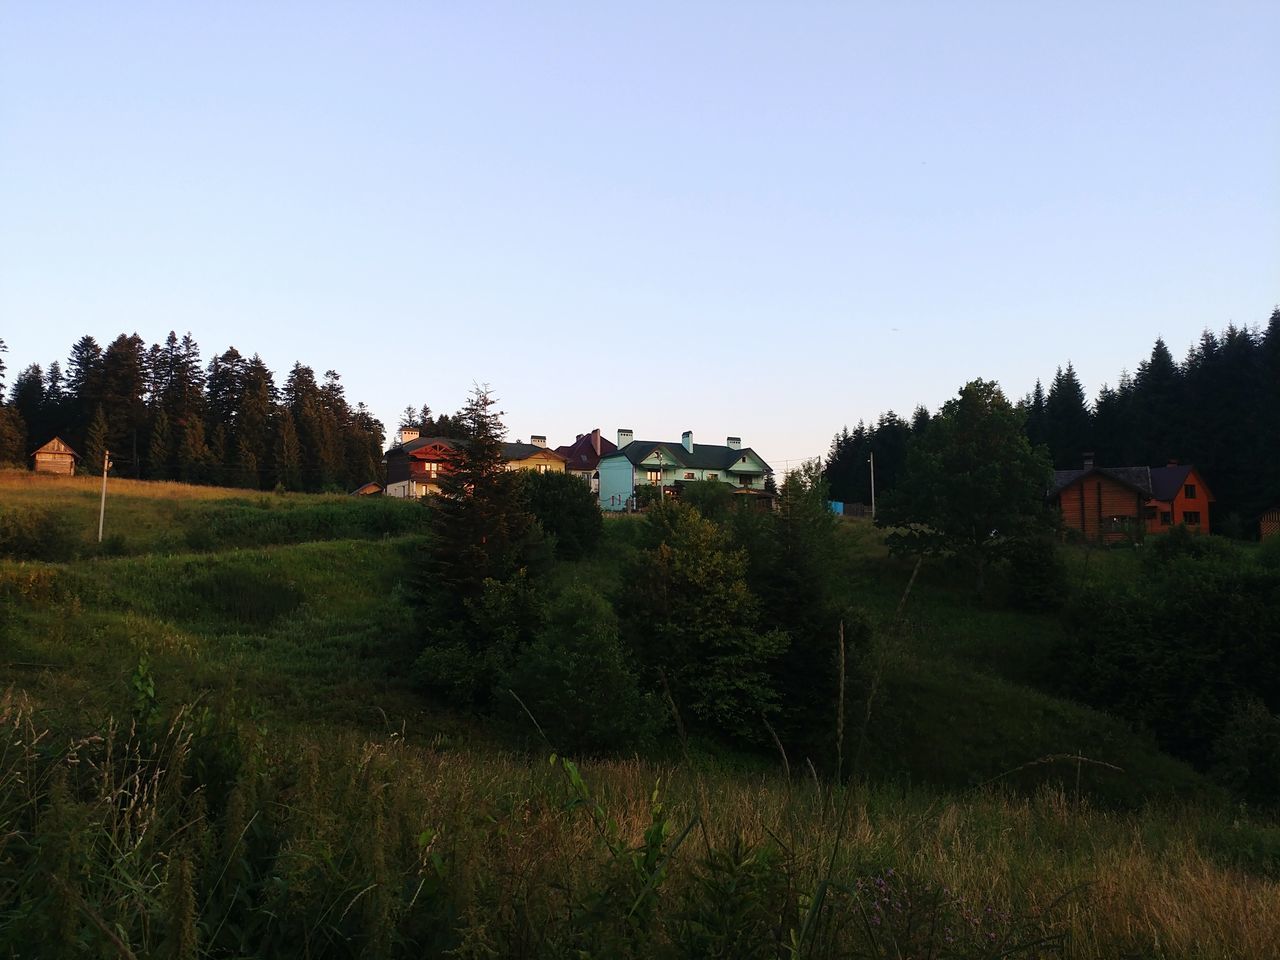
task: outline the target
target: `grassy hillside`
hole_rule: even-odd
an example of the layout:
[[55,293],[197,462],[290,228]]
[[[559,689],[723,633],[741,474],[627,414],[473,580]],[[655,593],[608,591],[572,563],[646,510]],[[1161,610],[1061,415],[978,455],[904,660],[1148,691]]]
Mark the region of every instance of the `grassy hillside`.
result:
[[[1199,776],[1106,716],[1035,690],[1056,620],[981,605],[943,569],[923,571],[908,601],[908,627],[875,654],[881,682],[869,708],[860,776],[848,789],[814,780],[797,757],[788,781],[774,757],[728,755],[714,743],[664,744],[651,757],[547,764],[548,749],[514,755],[501,737],[417,695],[404,678],[415,640],[401,592],[421,513],[415,504],[120,483],[121,556],[98,555],[85,534],[64,563],[0,561],[0,824],[0,928],[52,943],[65,934],[107,950],[122,936],[136,954],[295,956],[301,943],[314,955],[611,956],[793,955],[817,956],[993,956],[1022,944],[1021,956],[1053,956],[1063,935],[1071,956],[1264,957],[1280,938],[1280,830],[1232,812]],[[886,557],[871,529],[847,527],[849,596],[872,618],[889,618],[911,573]],[[92,482],[3,477],[0,512],[50,511],[78,529],[97,524]],[[617,521],[597,557],[557,567],[552,579],[618,590],[633,531]],[[0,952],[33,955],[14,934],[0,933]],[[866,712],[866,690],[849,709]]]

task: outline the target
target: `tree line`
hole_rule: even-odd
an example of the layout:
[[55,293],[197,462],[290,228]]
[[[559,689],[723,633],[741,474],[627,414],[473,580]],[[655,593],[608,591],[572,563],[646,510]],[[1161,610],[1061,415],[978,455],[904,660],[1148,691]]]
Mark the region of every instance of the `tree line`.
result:
[[[1280,307],[1263,329],[1230,325],[1218,335],[1207,329],[1179,363],[1162,339],[1157,339],[1149,356],[1138,363],[1135,372],[1122,371],[1115,387],[1105,383],[1091,404],[1071,362],[1057,370],[1046,391],[1041,380],[1018,404],[1027,437],[1034,447],[1044,446],[1055,469],[1080,468],[1084,452],[1092,452],[1100,466],[1161,465],[1172,459],[1200,467],[1217,499],[1216,515],[1246,531],[1259,514],[1280,499],[1280,403]],[[846,427],[833,438],[824,471],[834,500],[870,503],[869,457],[875,456],[877,493],[891,491],[899,482],[906,464],[908,442],[928,429],[933,417],[921,406],[907,422],[889,410],[873,426],[860,421],[852,432]]]
[[347,490],[381,476],[385,427],[363,403],[349,403],[338,372],[329,369],[319,380],[312,368],[296,362],[281,385],[257,353],[248,358],[233,346],[204,363],[194,337],[170,332],[164,343],[148,345],[136,334],[120,334],[104,348],[88,334],[75,342],[65,363],[29,364],[8,385],[0,340],[0,462],[24,463],[32,450],[58,435],[81,455],[81,468],[90,473],[101,469],[104,451],[110,450],[116,473],[133,478],[182,481],[260,489],[279,488],[310,491]]

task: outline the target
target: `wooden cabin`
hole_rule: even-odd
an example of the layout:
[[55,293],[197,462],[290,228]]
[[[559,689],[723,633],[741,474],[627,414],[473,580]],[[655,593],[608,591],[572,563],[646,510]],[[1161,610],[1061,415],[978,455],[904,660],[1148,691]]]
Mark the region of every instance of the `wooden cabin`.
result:
[[1215,498],[1194,466],[1170,462],[1166,467],[1103,467],[1094,465],[1091,455],[1086,455],[1083,469],[1056,471],[1047,499],[1060,510],[1064,528],[1076,531],[1088,542],[1109,543],[1138,539],[1142,535],[1163,533],[1178,525],[1197,533],[1210,533],[1209,507]]
[[375,481],[370,481],[353,490],[351,496],[374,496],[383,494],[384,490],[383,486],[379,483]]
[[32,453],[34,464],[34,471],[69,476],[75,475],[76,462],[81,456],[59,437],[55,437]]

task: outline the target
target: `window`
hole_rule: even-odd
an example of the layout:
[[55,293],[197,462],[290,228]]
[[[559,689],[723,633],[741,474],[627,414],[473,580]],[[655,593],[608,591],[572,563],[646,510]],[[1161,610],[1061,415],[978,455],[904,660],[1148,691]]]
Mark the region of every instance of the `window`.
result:
[[684,480],[695,480],[696,478],[695,473],[691,472],[685,472],[683,476]]
[[1200,525],[1200,511],[1183,511],[1183,523],[1187,525]]
[[1163,526],[1168,526],[1172,524],[1172,511],[1161,511],[1160,516],[1160,524]]
[[661,471],[657,470],[649,470],[647,473],[648,482],[651,484],[658,484],[661,480]]
[[1112,515],[1109,519],[1107,525],[1108,532],[1124,533],[1129,531],[1135,522],[1135,518],[1127,516],[1117,515]]
[[538,473],[545,473],[551,469],[549,465],[541,462],[538,466]]
[[752,483],[752,478],[749,476],[741,476],[740,479],[741,485],[745,488],[749,488]]
[[1145,517],[1148,521],[1157,519],[1157,508],[1152,506],[1145,507]]
[[719,479],[718,474],[712,473],[706,474],[706,479],[714,481]]
[[1184,495],[1186,499],[1196,499],[1197,495],[1196,486],[1193,484],[1186,484],[1184,487]]

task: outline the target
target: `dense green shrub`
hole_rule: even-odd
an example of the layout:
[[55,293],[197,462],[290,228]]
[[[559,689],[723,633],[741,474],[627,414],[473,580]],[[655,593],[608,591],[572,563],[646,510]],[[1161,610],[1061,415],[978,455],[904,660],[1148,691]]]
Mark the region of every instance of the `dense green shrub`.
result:
[[1059,549],[1050,536],[1036,536],[1026,538],[1011,544],[1006,553],[1006,574],[1009,591],[1009,602],[1017,608],[1030,611],[1052,611],[1060,608],[1066,600],[1067,584],[1067,567]]
[[556,538],[556,556],[562,559],[577,559],[595,552],[603,533],[603,521],[597,500],[588,483],[576,476],[566,473],[520,471],[528,508],[540,523],[544,532]]
[[[590,752],[637,747],[653,733],[664,715],[655,697],[641,693],[638,676],[622,647],[617,618],[610,603],[586,587],[572,586],[551,602],[546,624],[533,642],[516,656],[509,673],[510,686],[525,704],[556,749],[577,752]],[[515,720],[526,727],[529,721],[520,713]]]
[[427,513],[418,505],[389,498],[373,497],[294,500],[286,497],[263,497],[253,499],[238,498],[206,502],[183,512],[181,521],[187,546],[200,551],[324,540],[396,536],[423,531],[426,527]]
[[1213,772],[1216,778],[1241,796],[1253,802],[1269,806],[1280,805],[1280,718],[1256,696],[1246,696],[1235,703],[1220,736],[1214,745]]
[[680,489],[680,499],[697,510],[705,518],[722,524],[727,518],[733,506],[734,495],[730,486],[718,480],[703,480],[684,483]]
[[76,552],[78,537],[68,518],[62,513],[54,509],[34,507],[0,507],[0,556],[12,559],[60,562],[72,559]]

